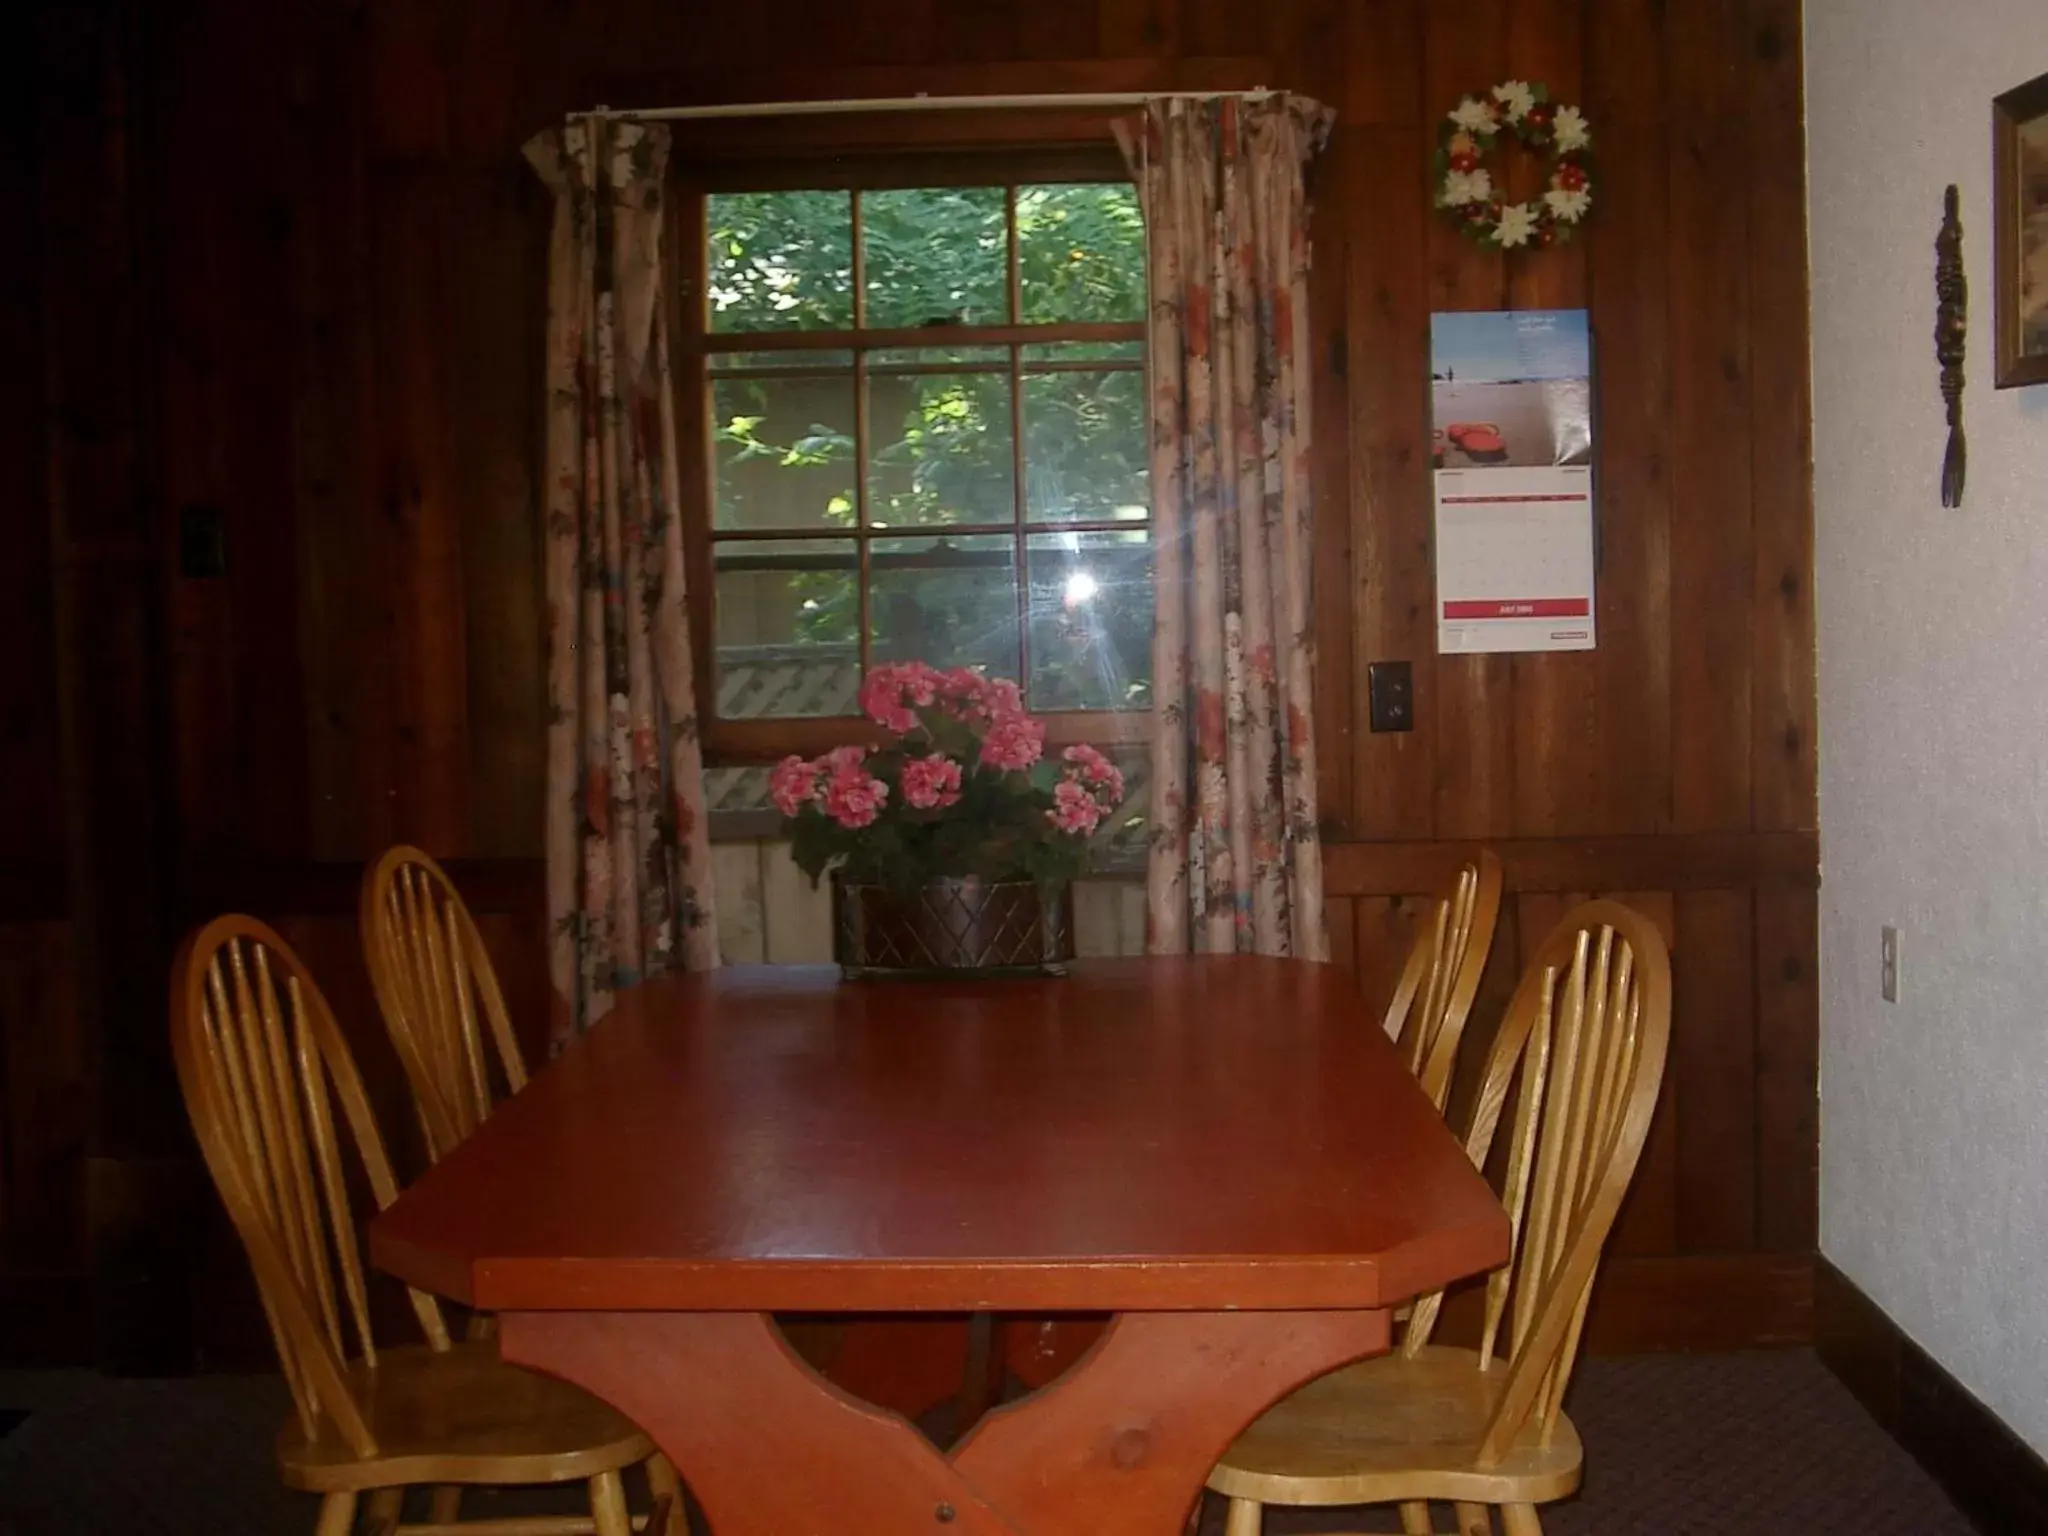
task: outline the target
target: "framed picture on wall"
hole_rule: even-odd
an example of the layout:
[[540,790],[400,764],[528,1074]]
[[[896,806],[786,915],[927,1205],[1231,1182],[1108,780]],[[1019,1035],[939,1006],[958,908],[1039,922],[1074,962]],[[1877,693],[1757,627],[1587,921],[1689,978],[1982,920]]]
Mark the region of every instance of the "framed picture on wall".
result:
[[1994,98],[1994,319],[1996,335],[1996,387],[2000,388],[2048,382],[2048,73]]

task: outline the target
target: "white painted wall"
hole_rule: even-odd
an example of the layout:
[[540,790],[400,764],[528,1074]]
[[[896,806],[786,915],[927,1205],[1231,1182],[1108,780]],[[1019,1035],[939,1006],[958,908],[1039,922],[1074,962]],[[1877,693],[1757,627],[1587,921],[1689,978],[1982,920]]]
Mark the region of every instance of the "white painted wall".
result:
[[[1826,1254],[2017,1432],[2048,1452],[2048,389],[1992,391],[1989,99],[2048,68],[2048,0],[1807,0],[1806,13],[1812,262],[1822,865],[1822,1245]],[[1970,464],[1965,508],[1945,512],[1937,497],[1943,423],[1932,351],[1932,249],[1944,184],[1959,184],[1973,316],[1965,405]],[[1879,928],[1901,926],[1901,1000],[1878,997]]]

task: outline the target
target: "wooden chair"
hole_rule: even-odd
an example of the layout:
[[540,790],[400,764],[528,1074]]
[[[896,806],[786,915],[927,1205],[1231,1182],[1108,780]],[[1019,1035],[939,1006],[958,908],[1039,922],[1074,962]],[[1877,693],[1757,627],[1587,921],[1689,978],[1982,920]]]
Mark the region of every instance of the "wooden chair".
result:
[[1491,1506],[1500,1506],[1506,1536],[1541,1536],[1536,1506],[1572,1493],[1580,1481],[1583,1448],[1561,1405],[1575,1359],[1600,1253],[1635,1168],[1658,1096],[1670,1033],[1670,983],[1667,951],[1654,924],[1617,902],[1596,901],[1578,907],[1546,938],[1520,982],[1489,1056],[1466,1150],[1484,1167],[1498,1122],[1509,1113],[1503,1196],[1514,1235],[1513,1257],[1485,1283],[1482,1338],[1477,1350],[1430,1345],[1442,1293],[1418,1300],[1399,1352],[1339,1370],[1302,1388],[1256,1421],[1232,1445],[1208,1483],[1231,1501],[1226,1536],[1257,1536],[1266,1505],[1321,1506],[1398,1503],[1407,1533],[1434,1531],[1428,1500],[1454,1502],[1460,1536],[1492,1532]]
[[447,875],[429,855],[412,846],[393,847],[366,871],[360,898],[360,928],[367,966],[385,1024],[411,1087],[431,1158],[437,1161],[487,1119],[496,1100],[484,1034],[488,1026],[490,1052],[507,1093],[517,1093],[527,1082],[526,1068],[492,964],[473,918]]
[[1450,892],[1436,902],[1433,913],[1419,928],[1383,1023],[1440,1113],[1444,1109],[1451,1085],[1460,1041],[1490,953],[1499,913],[1503,879],[1500,860],[1488,849],[1462,868]]
[[[372,1521],[396,1522],[403,1488],[420,1483],[436,1487],[430,1523],[394,1527],[409,1536],[502,1536],[576,1530],[621,1536],[631,1531],[620,1472],[644,1460],[656,1499],[676,1500],[675,1477],[643,1432],[609,1407],[566,1383],[504,1364],[490,1343],[453,1342],[436,1300],[415,1290],[407,1294],[428,1343],[381,1349],[375,1341],[342,1147],[351,1140],[370,1196],[380,1210],[396,1199],[397,1187],[363,1084],[329,1007],[296,956],[269,927],[246,917],[228,915],[203,927],[182,946],[172,976],[172,1037],[177,1070],[199,1146],[250,1260],[295,1408],[276,1445],[284,1483],[323,1495],[318,1536],[341,1536],[353,1527],[360,1499]],[[588,1519],[456,1523],[461,1484],[557,1484],[587,1481],[591,1511]]]

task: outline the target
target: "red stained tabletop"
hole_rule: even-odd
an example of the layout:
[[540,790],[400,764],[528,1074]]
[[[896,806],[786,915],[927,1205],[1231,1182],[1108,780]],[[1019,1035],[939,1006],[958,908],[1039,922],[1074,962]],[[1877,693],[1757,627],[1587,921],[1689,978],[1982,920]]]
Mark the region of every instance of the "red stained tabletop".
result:
[[1381,1307],[1506,1260],[1506,1216],[1403,1067],[1344,971],[1306,962],[1219,956],[1082,962],[1067,979],[847,984],[833,968],[742,967],[645,983],[371,1225],[373,1261],[415,1285],[494,1310],[1199,1310]]

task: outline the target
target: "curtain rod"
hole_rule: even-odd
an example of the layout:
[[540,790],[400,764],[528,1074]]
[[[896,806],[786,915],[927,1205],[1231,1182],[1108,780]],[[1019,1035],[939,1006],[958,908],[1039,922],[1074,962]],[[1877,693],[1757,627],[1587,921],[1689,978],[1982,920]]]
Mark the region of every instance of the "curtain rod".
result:
[[572,119],[590,117],[661,121],[676,121],[908,111],[955,110],[1005,110],[1035,108],[1087,108],[1137,106],[1154,99],[1204,99],[1228,94],[1254,100],[1276,94],[1262,86],[1247,91],[1231,92],[1183,91],[1067,94],[934,96],[921,94],[910,97],[748,103],[627,110],[615,110],[604,105],[567,115]]

